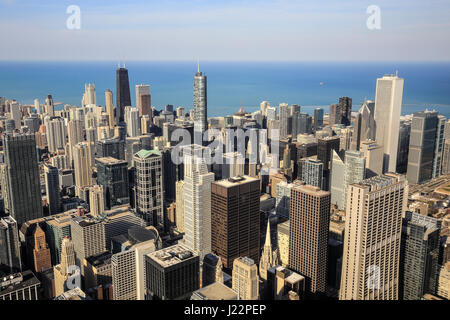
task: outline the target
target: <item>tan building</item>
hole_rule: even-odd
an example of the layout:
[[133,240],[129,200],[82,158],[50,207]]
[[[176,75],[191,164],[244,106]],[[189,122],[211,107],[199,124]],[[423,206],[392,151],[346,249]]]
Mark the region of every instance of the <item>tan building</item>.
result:
[[366,177],[369,178],[376,175],[381,175],[383,170],[383,157],[384,159],[383,147],[379,145],[374,141],[368,140],[360,142],[360,151],[363,153],[366,160],[365,164],[366,172]]
[[327,256],[329,225],[331,193],[315,187],[298,183],[291,189],[290,212],[289,253],[289,268],[305,276],[306,282],[306,292],[309,294],[324,293],[326,289]]
[[74,174],[75,178],[75,187],[76,195],[80,195],[83,188],[93,185],[92,170],[92,145],[87,142],[80,142],[73,147]]
[[104,197],[104,193],[103,186],[97,185],[94,186],[89,188],[89,203],[90,213],[95,217],[101,216],[104,212],[105,208]]
[[68,273],[69,267],[75,265],[75,254],[73,242],[67,237],[63,239],[60,259],[61,263],[55,266],[54,270],[55,296],[59,296],[68,290],[66,282],[70,275]]
[[446,262],[445,265],[440,268],[438,272],[438,282],[437,295],[448,300],[450,300],[450,262]]
[[241,257],[234,260],[233,264],[232,281],[232,288],[238,295],[238,299],[243,300],[258,300],[259,296],[259,283],[257,266],[251,258],[245,257]]
[[36,223],[36,228],[34,234],[34,247],[33,251],[34,271],[39,273],[51,268],[52,267],[50,250],[47,245],[46,240],[45,234],[41,227]]
[[367,179],[358,184],[350,185],[347,196],[346,221],[341,282],[339,296],[339,300],[398,300],[400,246],[402,226],[402,216],[406,208],[408,193],[408,186],[404,176],[393,174],[388,174]]
[[185,231],[185,227],[184,202],[184,182],[185,181],[181,180],[176,182],[176,222],[177,230],[182,233],[186,232]]
[[277,228],[278,248],[280,264],[284,267],[288,267],[289,249],[289,228],[290,224],[288,219],[287,221],[277,225]]

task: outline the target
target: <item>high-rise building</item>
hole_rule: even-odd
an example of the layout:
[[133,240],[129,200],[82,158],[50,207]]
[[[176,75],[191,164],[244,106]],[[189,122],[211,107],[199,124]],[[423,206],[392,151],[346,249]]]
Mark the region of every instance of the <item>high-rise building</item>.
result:
[[317,159],[323,163],[323,176],[324,178],[322,186],[322,190],[328,190],[330,186],[330,164],[332,157],[332,149],[339,153],[340,141],[340,137],[326,137],[322,139],[318,139],[317,152]]
[[48,247],[45,234],[41,227],[37,224],[33,235],[34,241],[33,253],[34,271],[40,273],[51,268],[52,267],[50,250]]
[[55,115],[54,110],[54,104],[53,100],[52,95],[47,95],[45,102],[45,112],[48,116],[53,117]]
[[190,298],[193,292],[199,288],[200,272],[200,268],[199,264],[200,260],[197,253],[180,244],[179,244],[147,254],[145,257],[146,287],[148,295],[147,300],[180,300]]
[[139,116],[147,115],[150,117],[152,116],[151,111],[151,101],[150,86],[145,84],[138,84],[140,85],[136,85],[135,89],[136,93],[136,106],[139,111]]
[[88,214],[86,215],[73,217],[71,220],[71,236],[74,248],[76,265],[81,268],[81,275],[84,276],[84,268],[83,261],[88,257],[98,254],[103,253],[106,249],[105,224],[97,220],[92,215]]
[[18,272],[22,270],[22,266],[20,248],[19,236],[17,223],[12,216],[7,216],[0,219],[0,271],[5,273],[10,274]]
[[148,150],[142,149],[134,155],[133,159],[136,169],[136,209],[139,214],[143,216],[147,223],[154,226],[160,230],[164,230],[164,202],[163,173],[162,156],[160,152],[156,150]]
[[307,157],[309,158],[304,158],[300,160],[299,165],[299,174],[299,179],[303,181],[306,184],[314,186],[322,189],[323,185],[323,163],[315,157]]
[[290,201],[291,189],[293,185],[292,183],[288,183],[285,181],[280,181],[280,182],[276,184],[275,188],[276,192],[276,199],[275,206],[277,214],[285,218],[289,218],[290,206]]
[[259,287],[258,270],[257,265],[251,258],[245,257],[240,257],[235,259],[233,263],[232,282],[232,289],[238,294],[238,299],[243,300],[258,300],[259,296]]
[[128,73],[128,69],[119,66],[116,72],[116,123],[122,123],[125,121],[124,116],[124,108],[127,106],[131,106],[131,102],[129,82]]
[[109,89],[108,88],[105,92],[105,96],[106,112],[108,116],[108,124],[110,128],[114,128],[115,124],[114,109],[113,98],[113,94],[111,90]]
[[437,112],[425,110],[427,111],[414,113],[411,126],[411,135],[409,149],[407,175],[408,183],[421,184],[432,179],[433,175],[433,164],[435,148],[437,126],[438,122],[438,116]]
[[97,183],[103,187],[103,196],[105,208],[108,210],[115,206],[129,203],[129,186],[128,165],[126,161],[116,159],[112,157],[103,157],[101,158],[96,158],[97,178]]
[[348,97],[343,97],[339,98],[339,104],[341,112],[342,117],[341,120],[341,124],[348,126],[351,124],[352,102],[352,99]]
[[38,163],[38,158],[36,148],[35,135],[18,135],[14,136],[5,134],[3,136],[3,144],[6,169],[6,188],[8,195],[8,202],[9,214],[16,220],[19,227],[26,221],[35,219],[43,216]]
[[211,183],[211,251],[218,255],[221,259],[225,268],[232,269],[234,259],[244,256],[250,257],[257,263],[259,262],[260,248],[260,208],[259,204],[260,190],[260,180],[249,176],[244,176],[240,177],[235,177]]
[[287,103],[282,103],[279,105],[280,119],[280,139],[286,139],[288,134],[288,122],[289,108]]
[[[123,251],[113,254],[111,259],[112,263],[112,273],[113,295],[113,300],[145,300],[146,296],[146,255],[156,251],[156,239],[149,237],[147,234],[151,234],[150,230],[144,230],[148,232],[145,236],[142,230],[134,229],[138,232],[134,234],[129,231],[129,239],[127,245],[130,247]],[[132,236],[140,233],[139,241]]]
[[102,216],[105,208],[104,193],[104,189],[102,185],[95,185],[91,187],[89,187],[89,205],[90,213],[95,217],[97,217]]
[[125,142],[122,140],[118,138],[109,138],[111,139],[98,140],[96,143],[96,158],[110,157],[121,160],[125,160]]
[[327,259],[330,207],[330,193],[313,186],[297,184],[291,190],[290,212],[289,249],[289,268],[290,268],[306,277],[306,292],[309,294],[317,294],[324,293],[326,289]]
[[185,218],[184,197],[184,180],[180,180],[176,182],[176,226],[178,231],[182,233],[186,232],[185,231]]
[[207,110],[207,77],[198,69],[194,77],[194,92],[193,96],[194,114],[194,132],[196,139],[201,139],[194,142],[202,145],[202,137],[204,132],[208,129]]
[[331,104],[329,108],[329,125],[331,125],[340,124],[341,122],[342,117],[341,106],[337,104]]
[[397,160],[397,173],[405,174],[407,171],[408,160],[410,140],[411,126],[411,121],[406,119],[401,119],[400,122],[398,145]]
[[382,175],[383,156],[384,158],[383,148],[374,141],[367,140],[360,143],[360,150],[364,155],[365,161],[366,159],[365,166],[365,171],[366,175],[365,178],[370,178],[377,175]]
[[125,107],[125,120],[126,124],[127,134],[130,137],[136,137],[141,135],[140,119],[139,114],[139,110],[136,108],[130,106],[126,106],[128,107]]
[[312,131],[312,118],[309,114],[305,113],[299,113],[298,118],[297,129],[297,133],[302,134],[310,134]]
[[92,171],[93,161],[93,148],[91,143],[87,142],[80,142],[73,147],[74,172],[75,180],[75,189],[77,195],[81,195],[81,189],[93,185]]
[[375,116],[374,116],[376,127],[376,139],[377,143],[383,146],[384,152],[383,172],[396,172],[398,141],[399,134],[400,118],[402,102],[404,79],[400,78],[396,75],[386,75],[381,78],[377,79],[377,83],[375,105]]
[[96,105],[96,97],[95,84],[88,83],[90,84],[85,84],[85,91],[83,95],[83,102],[82,106],[95,105]]
[[288,219],[287,221],[278,224],[277,227],[277,247],[279,255],[279,263],[284,267],[288,266],[289,252],[289,234],[290,224]]
[[434,218],[411,212],[406,212],[406,216],[404,220],[403,239],[404,237],[403,267],[403,277],[402,281],[403,285],[403,300],[420,300],[425,293],[435,294],[437,281],[438,263],[440,236],[440,221]]
[[323,108],[318,107],[314,109],[314,132],[318,131],[323,125],[323,120],[324,112]]
[[331,173],[331,185],[330,189],[331,195],[331,203],[335,205],[341,210],[345,210],[346,206],[347,191],[349,184],[358,183],[365,179],[365,158],[363,152],[349,150],[342,154],[343,158],[333,150],[333,155]]
[[73,119],[68,122],[67,128],[68,134],[68,146],[70,161],[70,167],[72,167],[73,157],[73,147],[80,142],[84,141],[83,126],[84,128],[83,121],[74,119]]
[[68,237],[65,237],[62,242],[60,261],[60,264],[54,266],[54,275],[55,279],[54,283],[55,289],[55,294],[57,297],[69,289],[67,285],[67,281],[73,271],[73,267],[76,263],[75,259],[75,255],[74,244]]
[[49,214],[52,215],[61,212],[61,201],[59,181],[59,172],[57,168],[49,165],[44,165],[44,173],[46,190],[47,202],[48,202]]
[[435,146],[433,164],[432,178],[435,178],[441,175],[442,167],[442,157],[444,140],[445,126],[446,120],[445,116],[442,115],[438,115],[437,127],[436,129]]
[[190,145],[183,148],[184,154],[184,199],[185,221],[185,245],[199,255],[201,260],[207,254],[211,252],[211,185],[214,180],[214,173],[208,171],[205,160],[198,152],[202,152],[202,147],[198,145]]
[[347,198],[344,247],[341,281],[339,295],[339,300],[397,300],[399,288],[399,265],[401,241],[402,217],[407,205],[408,189],[407,183],[403,176],[389,173],[385,175],[379,176],[364,180],[358,184],[350,184]]

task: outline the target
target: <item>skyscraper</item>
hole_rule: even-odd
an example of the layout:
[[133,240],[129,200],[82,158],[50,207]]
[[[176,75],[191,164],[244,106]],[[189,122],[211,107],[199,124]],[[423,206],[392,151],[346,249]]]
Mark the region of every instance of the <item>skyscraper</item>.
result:
[[404,230],[403,234],[404,240],[404,246],[403,281],[403,300],[419,300],[427,293],[435,294],[436,292],[438,265],[440,230],[441,222],[434,218],[411,212],[406,212],[406,216],[404,220]]
[[160,152],[156,150],[148,150],[142,149],[134,155],[133,159],[136,169],[136,209],[139,214],[143,216],[147,223],[154,226],[160,230],[164,230],[164,208],[163,206],[164,202],[163,173],[162,156]]
[[126,161],[117,159],[110,157],[105,157],[101,158],[96,158],[97,178],[97,183],[103,187],[104,206],[108,210],[115,206],[129,203],[129,188],[128,165]]
[[441,175],[442,167],[442,155],[443,151],[444,137],[446,118],[445,116],[438,114],[437,129],[436,128],[435,146],[433,164],[432,178],[435,178]]
[[106,112],[108,115],[108,124],[110,128],[113,128],[115,124],[114,110],[113,99],[113,94],[111,90],[109,89],[108,88],[105,92],[105,96]]
[[203,133],[208,129],[207,110],[207,77],[198,69],[194,77],[194,93],[193,97],[194,111],[194,131],[195,137],[197,137],[201,139],[194,142],[198,144],[203,144]]
[[34,239],[33,256],[34,267],[34,271],[39,273],[49,269],[52,267],[51,262],[51,257],[50,250],[46,242],[46,237],[44,232],[41,227],[37,224],[33,235]]
[[211,183],[211,251],[218,255],[222,260],[224,267],[228,269],[232,268],[234,259],[244,256],[250,257],[257,263],[259,262],[260,248],[260,209],[259,205],[260,187],[260,180],[249,176],[244,176],[240,177],[235,177]]
[[63,293],[67,290],[67,280],[70,276],[69,271],[73,271],[69,268],[75,265],[75,254],[74,245],[72,241],[67,237],[65,237],[62,242],[61,254],[60,259],[61,263],[55,266],[54,265],[55,287],[55,295],[57,296]]
[[306,184],[314,186],[322,189],[323,185],[323,163],[315,157],[307,157],[309,158],[304,158],[300,160],[299,167],[301,167],[301,170],[299,169],[300,174],[299,179],[303,181]]
[[414,113],[411,126],[411,135],[409,149],[407,173],[408,183],[421,184],[432,179],[435,150],[436,135],[438,120],[438,116],[437,112],[427,111]]
[[61,210],[61,199],[60,194],[59,177],[59,173],[57,168],[49,165],[44,165],[44,175],[45,179],[46,191],[49,213],[51,215],[59,213]]
[[259,296],[259,287],[258,270],[257,265],[251,258],[245,257],[240,257],[235,259],[233,263],[232,284],[232,288],[238,295],[238,299],[245,300],[258,300]]
[[323,108],[322,108],[319,107],[314,109],[314,132],[318,131],[323,125],[323,118],[324,112]]
[[389,173],[385,175],[379,176],[364,180],[358,184],[350,184],[347,199],[344,247],[341,282],[339,296],[340,300],[398,300],[400,244],[401,240],[402,216],[407,206],[408,186],[403,176]]
[[3,144],[6,168],[6,187],[9,202],[8,205],[10,215],[16,220],[19,227],[26,221],[42,217],[43,214],[38,164],[37,159],[36,143],[34,135],[18,135],[14,136],[6,134],[3,135]]
[[98,217],[103,215],[105,208],[105,204],[103,192],[103,186],[99,185],[95,185],[91,187],[89,187],[89,206],[90,212],[94,217]]
[[190,249],[199,254],[201,261],[206,254],[211,253],[211,184],[214,180],[214,173],[208,171],[206,164],[205,159],[199,155],[203,148],[198,145],[190,145],[183,148],[184,154],[184,199],[185,221],[185,245]]
[[331,173],[331,185],[330,189],[331,195],[331,203],[335,205],[341,210],[345,210],[346,206],[347,191],[349,184],[358,183],[365,179],[365,160],[363,152],[349,150],[342,154],[342,158],[333,149],[333,155]]
[[19,236],[17,222],[11,216],[7,216],[0,219],[0,271],[4,272],[7,274],[15,273],[22,270]]
[[116,123],[124,123],[124,108],[127,106],[131,106],[131,102],[129,82],[128,73],[128,69],[119,66],[116,72]]
[[289,113],[288,104],[286,103],[282,103],[279,105],[280,119],[280,139],[286,139],[288,134],[288,117]]
[[348,97],[343,97],[339,98],[339,104],[341,112],[341,124],[348,126],[351,124],[352,101],[352,99]]
[[330,193],[308,185],[297,184],[291,189],[290,212],[289,249],[289,267],[306,277],[306,291],[310,294],[315,294],[324,293],[326,288],[327,260],[327,253],[329,226],[330,206]]
[[87,142],[80,142],[73,147],[74,170],[75,182],[75,189],[77,195],[81,195],[81,189],[93,185],[92,170],[93,163],[92,162],[93,158],[92,151],[93,153],[93,148],[91,144]]
[[396,75],[386,75],[381,78],[377,79],[377,83],[375,105],[375,111],[376,139],[377,143],[383,146],[384,151],[383,172],[396,172],[397,156],[399,130],[403,91],[404,79],[400,78]]
[[136,106],[139,111],[139,116],[148,115],[150,119],[152,117],[151,110],[151,101],[150,86],[145,84],[139,84],[141,85],[136,85],[135,89],[136,93]]

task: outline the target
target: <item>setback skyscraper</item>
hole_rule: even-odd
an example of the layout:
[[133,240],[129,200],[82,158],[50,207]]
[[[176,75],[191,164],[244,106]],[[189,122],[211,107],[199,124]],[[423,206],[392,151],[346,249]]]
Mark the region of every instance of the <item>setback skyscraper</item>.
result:
[[204,132],[208,129],[207,110],[207,77],[198,69],[194,77],[194,132],[195,136],[201,139],[194,142],[197,144],[202,144],[202,136]]

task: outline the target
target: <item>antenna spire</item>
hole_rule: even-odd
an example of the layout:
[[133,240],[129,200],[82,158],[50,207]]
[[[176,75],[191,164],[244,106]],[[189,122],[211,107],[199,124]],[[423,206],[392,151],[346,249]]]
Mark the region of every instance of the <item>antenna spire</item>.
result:
[[196,72],[200,72],[200,64],[199,60],[200,62],[199,58],[197,59],[198,71]]

